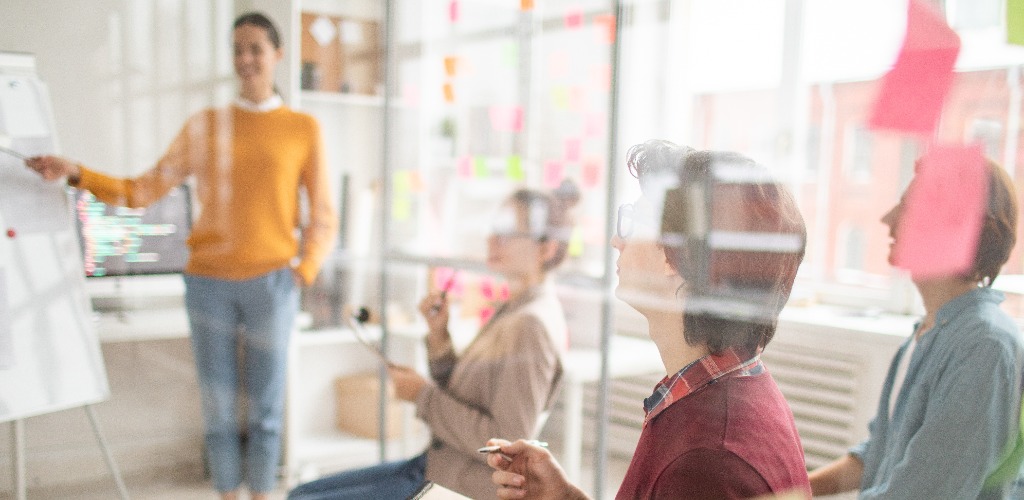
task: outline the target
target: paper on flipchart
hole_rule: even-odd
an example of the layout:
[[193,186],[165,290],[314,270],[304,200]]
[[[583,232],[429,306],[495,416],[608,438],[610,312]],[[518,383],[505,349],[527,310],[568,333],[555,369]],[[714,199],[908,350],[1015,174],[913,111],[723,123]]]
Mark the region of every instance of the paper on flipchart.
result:
[[8,76],[0,76],[0,123],[2,127],[0,133],[13,138],[26,137],[41,137],[50,135],[50,131],[45,118],[45,110],[42,106],[36,84],[31,80],[22,77]]
[[3,231],[14,231],[15,236],[44,232],[51,232],[65,229],[68,219],[66,196],[61,183],[44,181],[39,175],[24,166],[20,160],[5,157],[0,159],[0,215],[4,223]]

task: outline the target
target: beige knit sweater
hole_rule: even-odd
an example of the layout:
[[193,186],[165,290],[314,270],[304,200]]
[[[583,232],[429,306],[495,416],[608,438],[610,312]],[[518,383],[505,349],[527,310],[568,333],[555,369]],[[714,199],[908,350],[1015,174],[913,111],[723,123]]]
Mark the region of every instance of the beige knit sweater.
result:
[[434,382],[420,393],[416,402],[418,417],[425,421],[432,433],[433,441],[427,456],[427,479],[474,499],[495,498],[496,487],[490,482],[491,470],[486,463],[486,456],[475,451],[493,436],[510,440],[535,437],[557,395],[562,373],[561,357],[567,346],[567,331],[563,311],[550,282],[532,289],[500,308],[460,356],[450,351],[429,361]]

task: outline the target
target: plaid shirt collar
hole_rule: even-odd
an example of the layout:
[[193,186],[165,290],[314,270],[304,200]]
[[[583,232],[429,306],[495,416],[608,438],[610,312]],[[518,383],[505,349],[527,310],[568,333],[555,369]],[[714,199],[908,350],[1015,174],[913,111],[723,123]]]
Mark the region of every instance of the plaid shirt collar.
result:
[[728,375],[737,376],[750,376],[760,374],[765,370],[758,353],[746,357],[741,351],[734,348],[729,348],[719,354],[703,356],[683,368],[674,375],[663,378],[656,386],[652,395],[644,400],[644,407],[646,415],[644,426],[673,403],[690,394],[694,393]]

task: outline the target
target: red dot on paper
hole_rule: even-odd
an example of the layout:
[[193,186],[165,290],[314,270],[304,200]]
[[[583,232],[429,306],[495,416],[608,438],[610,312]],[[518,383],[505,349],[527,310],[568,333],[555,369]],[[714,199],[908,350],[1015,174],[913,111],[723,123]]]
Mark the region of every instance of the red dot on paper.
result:
[[12,229],[8,229],[6,232],[6,234],[9,238],[13,238],[16,236],[16,232]]

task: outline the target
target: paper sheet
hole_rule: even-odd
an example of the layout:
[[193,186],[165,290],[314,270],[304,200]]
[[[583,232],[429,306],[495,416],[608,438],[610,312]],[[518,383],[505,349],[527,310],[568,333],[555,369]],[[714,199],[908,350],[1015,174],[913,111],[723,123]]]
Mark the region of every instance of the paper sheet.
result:
[[339,28],[342,44],[356,45],[363,44],[365,40],[362,24],[358,22],[350,20],[344,20],[339,23]]
[[3,125],[2,134],[13,138],[28,137],[44,137],[51,134],[45,118],[45,109],[40,102],[37,87],[31,81],[24,78],[8,76],[0,76],[0,121]]

